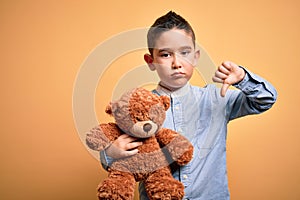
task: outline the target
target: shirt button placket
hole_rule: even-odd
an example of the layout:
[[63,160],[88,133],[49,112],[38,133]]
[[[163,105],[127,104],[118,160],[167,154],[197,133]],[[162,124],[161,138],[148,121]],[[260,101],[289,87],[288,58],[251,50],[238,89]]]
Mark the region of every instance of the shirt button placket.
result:
[[182,127],[181,127],[183,122],[182,115],[181,105],[180,101],[179,101],[175,98],[172,99],[174,104],[173,105],[173,112],[174,122],[175,130],[181,134],[182,134]]
[[184,174],[183,177],[183,178],[185,181],[188,177],[188,175]]

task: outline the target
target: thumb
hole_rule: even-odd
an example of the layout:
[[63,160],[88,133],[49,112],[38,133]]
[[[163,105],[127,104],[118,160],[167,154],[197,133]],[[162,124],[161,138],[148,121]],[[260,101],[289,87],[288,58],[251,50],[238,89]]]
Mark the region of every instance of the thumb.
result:
[[230,86],[230,84],[224,83],[223,83],[220,93],[222,97],[225,97],[225,95],[227,91]]

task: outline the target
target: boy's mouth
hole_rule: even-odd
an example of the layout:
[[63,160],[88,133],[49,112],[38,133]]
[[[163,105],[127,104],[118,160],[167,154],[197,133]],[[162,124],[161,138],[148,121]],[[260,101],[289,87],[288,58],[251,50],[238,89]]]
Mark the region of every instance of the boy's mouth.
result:
[[170,75],[173,76],[182,76],[186,74],[183,72],[176,72]]

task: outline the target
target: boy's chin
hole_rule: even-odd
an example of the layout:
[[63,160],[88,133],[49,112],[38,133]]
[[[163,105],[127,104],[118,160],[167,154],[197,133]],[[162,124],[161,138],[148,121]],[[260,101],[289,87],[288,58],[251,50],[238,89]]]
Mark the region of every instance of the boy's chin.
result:
[[175,91],[183,87],[188,83],[186,82],[182,83],[172,84],[166,84],[160,83],[160,87],[161,85],[162,87],[171,91]]

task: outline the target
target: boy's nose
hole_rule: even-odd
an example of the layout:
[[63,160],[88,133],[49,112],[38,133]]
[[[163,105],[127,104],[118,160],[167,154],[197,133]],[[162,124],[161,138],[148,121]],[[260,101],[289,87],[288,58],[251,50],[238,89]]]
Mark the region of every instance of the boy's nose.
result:
[[176,56],[175,55],[172,63],[172,69],[177,69],[182,68],[182,66],[180,62],[179,63],[179,58]]
[[172,67],[172,69],[178,69],[182,67],[181,65],[173,64]]

